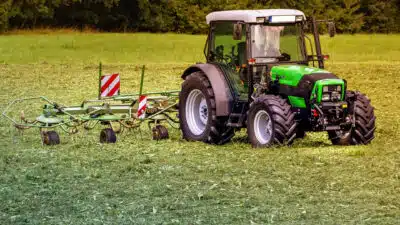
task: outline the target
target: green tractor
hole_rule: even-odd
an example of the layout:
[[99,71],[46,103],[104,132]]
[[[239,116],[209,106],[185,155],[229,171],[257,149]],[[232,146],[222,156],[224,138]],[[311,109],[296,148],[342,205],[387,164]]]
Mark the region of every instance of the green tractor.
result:
[[[327,23],[330,36],[334,36],[335,28],[332,21],[318,21],[313,18],[307,20],[303,12],[290,9],[270,9],[268,10],[240,10],[212,12],[205,18],[210,27],[204,51],[207,63],[198,63],[186,69],[181,76],[184,80],[180,94],[179,112],[181,129],[185,139],[216,144],[227,143],[234,135],[236,130],[247,128],[248,138],[253,147],[268,147],[274,145],[290,144],[297,138],[303,138],[308,131],[327,131],[331,142],[336,145],[345,145],[368,144],[373,140],[375,128],[374,110],[368,98],[359,92],[347,90],[346,80],[340,78],[324,69],[324,61],[328,55],[322,55],[318,29],[318,24]],[[308,36],[309,32],[313,37],[312,41]]]

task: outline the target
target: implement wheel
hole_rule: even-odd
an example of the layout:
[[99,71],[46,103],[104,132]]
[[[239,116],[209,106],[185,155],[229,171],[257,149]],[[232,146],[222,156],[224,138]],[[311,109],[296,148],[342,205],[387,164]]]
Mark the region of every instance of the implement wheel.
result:
[[269,147],[275,144],[291,144],[296,136],[296,130],[297,124],[294,119],[295,115],[291,110],[291,106],[287,102],[287,101],[279,96],[271,95],[262,95],[255,99],[253,103],[251,103],[249,113],[248,111],[247,130],[248,136],[252,146],[256,148],[261,147]]
[[56,145],[60,144],[60,139],[58,133],[55,131],[43,131],[42,134],[42,140],[45,145]]
[[152,129],[153,139],[154,140],[158,140],[167,139],[169,138],[169,134],[167,128],[165,126],[161,125],[158,125]]
[[183,134],[183,138],[187,140],[200,141],[215,144],[223,144],[229,141],[234,135],[234,131],[232,128],[225,126],[226,118],[218,118],[216,115],[216,106],[214,94],[210,81],[203,72],[195,72],[186,77],[183,83],[179,98],[179,106],[180,126]]
[[368,144],[374,139],[375,123],[376,118],[374,114],[374,109],[370,103],[370,101],[364,94],[357,92],[347,91],[346,96],[348,97],[349,113],[353,115],[352,119],[356,125],[349,130],[345,131],[340,130],[338,131],[329,131],[328,135],[334,145],[349,145]]
[[100,137],[100,143],[115,143],[117,139],[116,138],[115,131],[114,133],[113,129],[109,128],[104,128],[106,129],[101,130]]

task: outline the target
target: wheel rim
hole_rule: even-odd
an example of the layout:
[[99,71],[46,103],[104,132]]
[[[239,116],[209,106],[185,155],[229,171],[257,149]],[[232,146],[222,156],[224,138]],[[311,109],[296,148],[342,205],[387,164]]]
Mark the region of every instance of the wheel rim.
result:
[[261,110],[256,113],[254,121],[254,125],[255,135],[260,144],[266,144],[270,142],[272,135],[272,122],[270,117],[268,113],[264,110]]
[[186,115],[186,120],[189,128],[191,132],[195,135],[200,135],[205,131],[207,123],[208,123],[208,108],[206,100],[203,94],[200,90],[196,89],[193,89],[189,94],[186,101],[186,107],[185,111]]

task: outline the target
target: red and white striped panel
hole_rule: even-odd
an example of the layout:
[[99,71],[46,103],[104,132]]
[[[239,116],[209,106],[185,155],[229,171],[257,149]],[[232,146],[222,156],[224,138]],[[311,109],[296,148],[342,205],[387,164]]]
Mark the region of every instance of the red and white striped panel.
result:
[[141,95],[139,98],[139,104],[137,113],[137,117],[141,119],[144,119],[145,118],[145,114],[147,102],[147,96]]
[[105,75],[101,76],[101,97],[107,97],[114,96],[119,94],[120,86],[120,78],[119,74],[114,74],[110,75]]

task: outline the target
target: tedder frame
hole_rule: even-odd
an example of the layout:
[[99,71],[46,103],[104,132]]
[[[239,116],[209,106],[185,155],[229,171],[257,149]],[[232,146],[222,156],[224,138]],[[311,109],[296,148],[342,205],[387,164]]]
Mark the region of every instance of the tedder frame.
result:
[[[36,128],[40,130],[41,139],[43,144],[48,145],[55,145],[60,143],[60,138],[55,129],[57,128],[69,134],[77,133],[79,127],[89,130],[101,125],[106,127],[100,131],[100,143],[116,143],[116,133],[128,129],[140,128],[142,122],[147,122],[149,128],[152,132],[152,136],[154,140],[158,140],[168,138],[169,134],[167,128],[160,123],[166,121],[171,127],[179,129],[179,122],[177,118],[178,91],[173,91],[153,92],[143,93],[143,87],[145,70],[145,66],[142,67],[139,93],[131,94],[120,94],[118,89],[117,95],[113,96],[101,96],[101,86],[102,66],[100,62],[99,71],[99,94],[98,99],[86,100],[77,106],[64,106],[43,96],[37,97],[22,98],[11,101],[6,107],[2,113],[3,117],[9,120],[17,130],[23,130],[31,128]],[[33,101],[40,101],[44,102],[43,110],[42,114],[35,118],[30,120],[26,118],[24,111],[20,111],[20,118],[18,119],[10,115],[12,111],[17,104],[22,104],[26,107]]]

